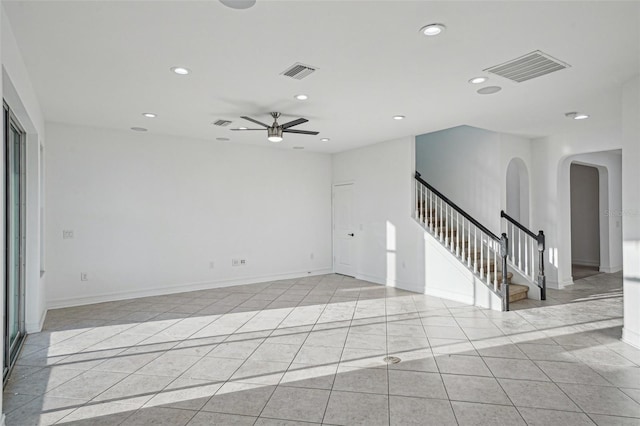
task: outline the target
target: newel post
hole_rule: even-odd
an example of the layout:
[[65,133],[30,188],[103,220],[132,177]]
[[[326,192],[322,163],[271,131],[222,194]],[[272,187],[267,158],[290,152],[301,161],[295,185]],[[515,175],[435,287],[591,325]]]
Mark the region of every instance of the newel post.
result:
[[508,239],[506,233],[502,233],[500,241],[500,254],[502,258],[502,283],[501,287],[502,301],[502,311],[509,311],[509,285],[507,279],[507,273],[508,275],[507,266],[508,244]]
[[544,274],[544,262],[545,240],[545,236],[542,230],[539,230],[537,237],[538,248],[539,256],[539,264],[538,275],[537,279],[539,288],[540,288],[541,300],[546,300],[546,278]]

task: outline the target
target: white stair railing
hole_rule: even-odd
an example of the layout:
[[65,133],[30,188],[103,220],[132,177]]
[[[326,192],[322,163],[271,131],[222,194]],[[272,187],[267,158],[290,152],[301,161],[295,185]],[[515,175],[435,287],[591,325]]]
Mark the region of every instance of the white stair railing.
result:
[[509,310],[509,287],[507,277],[508,236],[504,233],[498,237],[450,200],[422,179],[417,171],[415,178],[415,191],[416,207],[414,215],[417,221],[445,247],[465,265],[502,299],[503,310]]
[[537,285],[540,289],[541,300],[546,300],[546,279],[544,273],[544,264],[545,236],[542,230],[535,234],[503,211],[501,211],[501,218],[504,219],[503,224],[504,231],[509,237],[511,243],[507,255],[508,261],[512,267],[516,269],[531,282]]

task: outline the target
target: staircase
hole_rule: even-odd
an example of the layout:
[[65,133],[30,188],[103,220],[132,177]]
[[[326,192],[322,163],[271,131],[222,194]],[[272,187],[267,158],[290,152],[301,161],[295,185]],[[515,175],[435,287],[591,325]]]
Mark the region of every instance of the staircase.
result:
[[[532,261],[533,251],[519,245],[525,243],[533,249],[533,245],[521,233],[515,239],[518,243],[518,247],[510,247],[507,232],[498,237],[450,200],[422,179],[417,171],[415,179],[416,183],[416,206],[414,217],[417,222],[449,251],[495,294],[502,300],[502,310],[509,310],[509,304],[527,298],[531,285],[525,285],[512,283],[514,273],[508,270],[509,266],[527,281],[535,274]],[[514,237],[513,222],[508,222],[506,228]],[[542,272],[542,284],[544,284],[544,276]]]

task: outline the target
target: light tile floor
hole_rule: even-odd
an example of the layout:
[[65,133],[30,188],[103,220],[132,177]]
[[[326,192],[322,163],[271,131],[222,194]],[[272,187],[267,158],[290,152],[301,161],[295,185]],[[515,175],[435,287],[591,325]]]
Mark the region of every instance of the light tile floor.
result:
[[[622,291],[620,274],[601,274],[581,280],[565,291],[549,290],[547,302],[529,300],[513,304],[511,313],[484,310],[441,299],[384,287],[338,275],[329,275],[98,304],[50,311],[43,332],[29,336],[3,395],[7,426],[55,424],[80,425],[302,425],[306,424],[359,425],[633,425],[640,425],[640,351],[621,342]],[[397,364],[386,364],[382,359],[389,354],[403,360]]]

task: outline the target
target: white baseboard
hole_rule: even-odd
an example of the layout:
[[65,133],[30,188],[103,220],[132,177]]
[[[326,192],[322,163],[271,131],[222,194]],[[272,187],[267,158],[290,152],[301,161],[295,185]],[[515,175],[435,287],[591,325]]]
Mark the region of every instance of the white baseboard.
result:
[[439,289],[427,288],[429,289],[418,289],[416,285],[401,286],[401,283],[394,280],[390,280],[381,277],[364,274],[356,274],[357,279],[365,280],[373,283],[396,288],[399,288],[403,290],[412,291],[421,294],[426,294],[432,296],[446,299],[466,304],[473,305],[473,301],[472,297],[458,294]]
[[309,276],[329,274],[333,273],[332,268],[329,267],[310,271],[299,271],[273,275],[269,275],[235,278],[203,282],[181,284],[158,288],[106,293],[89,296],[50,300],[47,304],[47,309],[54,309],[99,303],[143,297],[147,297],[194,291],[265,282],[278,280],[291,279],[295,279]]
[[0,419],[0,426],[5,426],[5,417],[6,417],[4,413],[2,413]]
[[[377,284],[417,293],[445,299],[474,306],[478,306],[489,309],[500,310],[501,304],[498,297],[493,297],[490,290],[486,288],[487,296],[492,299],[491,302],[484,304],[478,304],[471,295],[461,294],[431,287],[422,288],[417,284],[404,281],[386,279],[381,277],[364,274],[356,274],[356,278]],[[483,283],[479,283],[474,280],[473,285],[485,286]]]
[[613,273],[618,272],[622,270],[622,265],[617,265],[619,266],[607,267],[602,267],[602,266],[599,268],[600,272],[609,273]]
[[356,273],[356,278],[362,280],[368,281],[372,283],[414,292],[421,293],[417,284],[406,281],[391,279],[366,274]]
[[25,325],[26,330],[27,334],[36,333],[42,331],[48,310],[46,309],[45,309],[41,316],[39,322],[27,322]]
[[440,289],[428,288],[430,289],[425,289],[425,294],[431,296],[466,304],[473,306],[474,305],[474,301],[472,297],[467,295],[463,295],[456,293],[450,292]]
[[623,327],[622,332],[622,341],[638,349],[640,349],[640,334],[637,333],[628,329],[628,327]]
[[558,289],[562,289],[575,284],[572,276],[570,277],[565,279],[558,283]]
[[380,277],[376,276],[358,273],[356,273],[355,276],[356,279],[362,280],[385,286],[387,285],[386,281],[387,280]]
[[600,261],[596,260],[573,259],[572,259],[572,264],[576,265],[585,266],[595,267],[600,266]]

